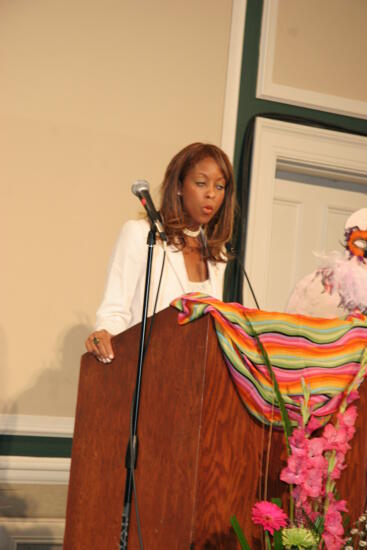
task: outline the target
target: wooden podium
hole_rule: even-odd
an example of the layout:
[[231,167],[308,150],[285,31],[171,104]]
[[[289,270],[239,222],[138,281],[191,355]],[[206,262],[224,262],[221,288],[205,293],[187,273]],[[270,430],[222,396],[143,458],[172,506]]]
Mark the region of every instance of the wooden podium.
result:
[[[170,308],[156,315],[151,341],[144,365],[138,430],[139,448],[137,467],[135,475],[144,546],[145,550],[234,549],[240,548],[230,524],[230,516],[236,515],[253,549],[261,547],[260,530],[252,525],[250,514],[251,507],[257,500],[262,468],[266,451],[267,431],[247,413],[236,392],[217,342],[217,338],[209,315],[184,326],[177,325],[177,310]],[[128,439],[131,402],[135,384],[140,330],[140,324],[113,338],[116,359],[109,365],[101,365],[90,353],[83,356],[81,366],[68,500],[64,550],[118,550],[125,485],[125,456]],[[360,429],[352,457],[358,464],[358,471],[348,468],[344,484],[351,495],[350,481],[357,485],[358,494],[352,504],[358,510],[366,492],[365,468],[367,461],[366,429],[359,418]],[[268,490],[269,497],[278,496],[288,487],[279,482],[279,474],[285,458],[282,432],[273,432]],[[139,549],[134,504],[132,503],[128,549]],[[363,414],[366,412],[366,396],[363,390]]]

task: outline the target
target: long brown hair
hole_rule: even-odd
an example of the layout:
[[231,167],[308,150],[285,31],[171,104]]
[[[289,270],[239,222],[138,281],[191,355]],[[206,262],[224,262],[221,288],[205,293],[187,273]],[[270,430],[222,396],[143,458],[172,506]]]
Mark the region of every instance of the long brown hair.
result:
[[174,244],[178,249],[182,249],[186,246],[183,230],[186,226],[185,221],[185,214],[179,194],[185,177],[188,171],[203,159],[210,157],[216,162],[222,172],[226,182],[225,196],[221,207],[214,217],[205,227],[206,244],[211,261],[224,261],[223,245],[231,239],[233,229],[235,198],[233,168],[226,154],[216,145],[197,142],[187,146],[176,154],[170,162],[167,168],[161,189],[161,203],[160,210],[168,239],[169,244]]

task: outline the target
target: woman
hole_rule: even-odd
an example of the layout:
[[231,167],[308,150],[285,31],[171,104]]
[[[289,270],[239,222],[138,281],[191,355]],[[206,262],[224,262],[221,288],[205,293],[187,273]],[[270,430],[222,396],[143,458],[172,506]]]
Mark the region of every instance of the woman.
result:
[[[168,165],[161,190],[162,197],[160,211],[168,241],[167,254],[156,311],[166,308],[174,298],[191,291],[201,291],[222,300],[224,273],[227,260],[223,245],[230,240],[232,234],[234,207],[234,180],[232,166],[226,154],[219,148],[211,144],[193,143],[177,153]],[[110,262],[107,283],[103,300],[97,314],[96,328],[86,341],[86,348],[104,363],[109,363],[114,358],[111,337],[140,322],[142,313],[147,251],[148,220],[129,220],[122,228]],[[153,255],[153,260],[148,315],[152,315],[160,277],[164,250],[159,239]]]

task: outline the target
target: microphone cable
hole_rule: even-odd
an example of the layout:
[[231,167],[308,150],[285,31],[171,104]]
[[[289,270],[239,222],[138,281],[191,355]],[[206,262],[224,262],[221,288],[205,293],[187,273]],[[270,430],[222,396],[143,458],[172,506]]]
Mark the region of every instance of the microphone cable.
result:
[[258,310],[260,310],[260,307],[258,302],[256,296],[245,268],[242,261],[241,262],[235,250],[230,243],[226,243],[225,247],[226,247],[227,252],[231,254],[234,258],[238,264],[242,271],[244,275],[250,290],[253,299],[255,303]]
[[[134,398],[130,410],[130,434],[129,438],[130,444],[130,466],[132,479],[134,503],[136,515],[137,529],[140,550],[144,550],[140,517],[138,500],[136,487],[135,472],[134,463],[135,465],[135,454],[133,442],[133,428],[132,424],[133,420],[133,412],[136,395],[134,392]],[[158,301],[163,275],[166,258],[166,251],[167,245],[165,241],[162,241],[164,250],[158,285],[149,329],[144,345],[143,356],[143,362],[144,362],[146,353],[148,349],[152,332],[153,325],[155,320]]]

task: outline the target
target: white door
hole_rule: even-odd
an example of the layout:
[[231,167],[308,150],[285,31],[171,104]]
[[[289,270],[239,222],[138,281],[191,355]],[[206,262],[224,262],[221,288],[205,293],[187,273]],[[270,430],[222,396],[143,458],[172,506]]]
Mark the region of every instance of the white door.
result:
[[[367,138],[259,118],[256,124],[252,171],[249,218],[245,264],[261,308],[270,311],[284,311],[289,295],[295,284],[300,278],[314,270],[318,260],[312,252],[327,253],[333,250],[343,250],[342,245],[345,221],[352,212],[367,205]],[[255,306],[245,283],[244,288],[244,304],[250,307]]]

